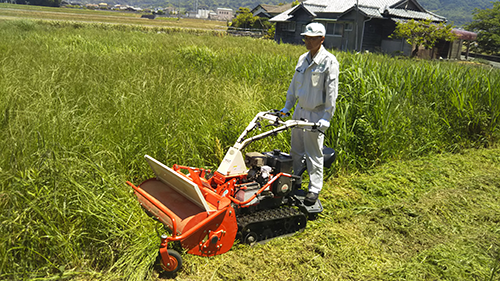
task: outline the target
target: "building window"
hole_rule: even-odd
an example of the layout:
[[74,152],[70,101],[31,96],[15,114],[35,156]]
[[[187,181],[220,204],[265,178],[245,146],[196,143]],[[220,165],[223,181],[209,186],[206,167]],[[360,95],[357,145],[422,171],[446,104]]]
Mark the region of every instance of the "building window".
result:
[[334,33],[334,31],[335,23],[328,23],[326,26],[326,34],[331,35],[335,34]]
[[343,34],[343,24],[341,23],[336,23],[335,26],[334,35],[338,36],[342,36]]
[[284,31],[294,32],[296,28],[296,22],[285,22],[281,24],[281,30]]
[[344,24],[342,23],[327,23],[326,26],[326,34],[329,35],[338,36],[342,36],[343,34],[344,28]]
[[344,30],[347,31],[352,31],[353,29],[353,23],[345,23],[345,27]]

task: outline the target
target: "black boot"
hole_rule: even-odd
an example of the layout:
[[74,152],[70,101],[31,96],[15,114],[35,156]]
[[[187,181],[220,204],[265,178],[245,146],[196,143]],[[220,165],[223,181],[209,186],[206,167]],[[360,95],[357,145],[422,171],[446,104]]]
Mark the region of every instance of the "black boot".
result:
[[318,199],[319,194],[318,193],[308,192],[305,199],[304,200],[304,205],[309,206],[311,206],[315,204],[317,199]]

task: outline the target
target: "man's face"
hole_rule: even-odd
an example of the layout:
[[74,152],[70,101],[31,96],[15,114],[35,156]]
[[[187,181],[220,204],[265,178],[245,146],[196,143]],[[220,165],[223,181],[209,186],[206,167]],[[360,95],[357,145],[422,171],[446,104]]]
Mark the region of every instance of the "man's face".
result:
[[324,37],[318,36],[313,37],[309,36],[304,36],[304,40],[306,47],[308,51],[314,50],[318,50],[323,42],[324,41]]

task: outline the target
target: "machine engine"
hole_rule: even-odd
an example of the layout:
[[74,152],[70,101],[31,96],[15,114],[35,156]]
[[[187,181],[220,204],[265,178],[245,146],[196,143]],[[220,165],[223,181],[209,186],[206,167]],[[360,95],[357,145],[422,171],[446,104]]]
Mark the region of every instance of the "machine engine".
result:
[[273,151],[261,153],[257,152],[250,152],[245,155],[245,164],[250,168],[246,178],[235,191],[235,198],[241,201],[247,200],[260,190],[264,186],[276,175],[282,173],[282,175],[275,179],[273,183],[250,202],[243,206],[253,206],[252,211],[256,209],[267,209],[276,207],[287,203],[286,196],[293,190],[294,186],[300,186],[301,178],[291,174],[293,165],[291,156],[278,150]]

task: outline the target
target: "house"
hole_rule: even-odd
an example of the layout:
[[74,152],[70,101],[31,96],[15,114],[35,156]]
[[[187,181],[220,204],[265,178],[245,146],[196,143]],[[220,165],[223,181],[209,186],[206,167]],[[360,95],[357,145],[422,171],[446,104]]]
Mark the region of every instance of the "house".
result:
[[[83,7],[83,5],[79,2],[75,2],[61,1],[61,6],[76,6]],[[11,2],[15,4],[16,1],[15,0],[11,0]]]
[[212,20],[218,20],[218,17],[217,13],[211,10],[209,14],[208,18]]
[[307,0],[271,18],[270,21],[276,23],[275,41],[279,42],[297,44],[302,44],[302,33],[308,23],[317,21],[325,25],[326,33],[324,47],[347,51],[359,51],[382,52],[392,54],[399,54],[410,55],[412,48],[405,40],[388,38],[395,29],[397,21],[406,21],[411,19],[420,20],[431,19],[434,23],[446,22],[445,18],[426,10],[415,0]]
[[257,16],[263,18],[271,18],[288,10],[292,8],[293,8],[293,3],[288,3],[290,4],[276,5],[261,4],[251,10],[251,12],[253,16]]
[[210,14],[211,10],[201,9],[196,10],[198,11],[192,11],[188,12],[187,17],[193,18],[204,19],[208,19]]
[[222,20],[220,21],[227,20],[232,20],[234,16],[233,10],[228,8],[217,8],[217,10],[216,11],[218,20]]
[[88,3],[84,6],[88,9],[97,9],[99,8],[98,4]]
[[124,5],[117,4],[113,6],[112,10],[127,11],[134,11],[132,12],[138,11],[137,9],[139,8],[134,8],[133,6],[125,5]]
[[142,12],[143,10],[142,8],[138,7],[128,6],[126,9],[126,11],[137,12]]
[[178,14],[178,11],[173,7],[167,7],[163,9],[163,12],[168,15],[174,15]]

